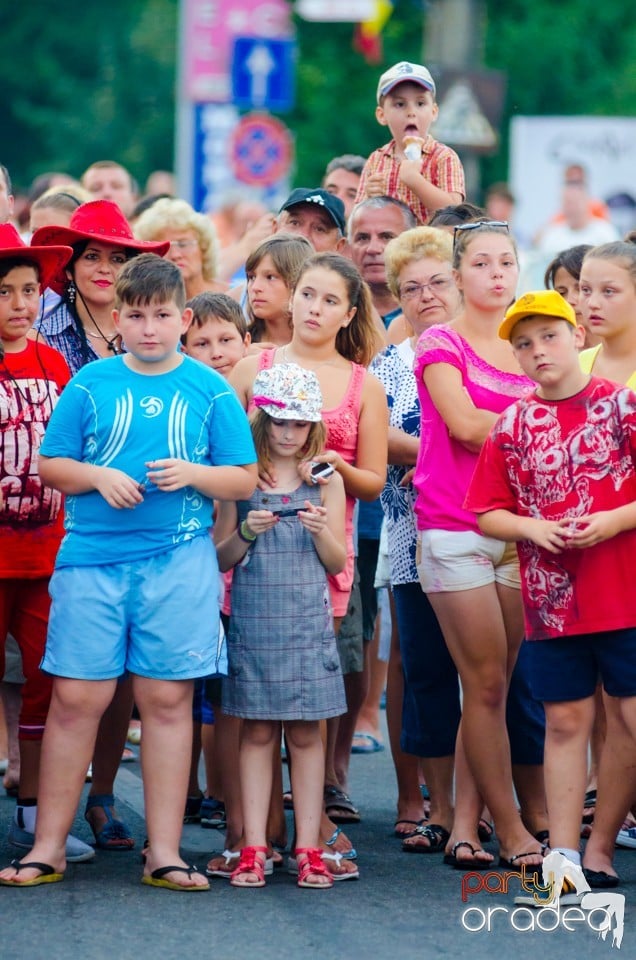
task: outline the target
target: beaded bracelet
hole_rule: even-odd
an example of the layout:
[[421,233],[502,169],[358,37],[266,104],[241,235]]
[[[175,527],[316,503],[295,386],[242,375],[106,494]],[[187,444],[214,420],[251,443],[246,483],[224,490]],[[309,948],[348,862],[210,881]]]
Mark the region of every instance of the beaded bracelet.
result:
[[247,521],[243,520],[239,526],[237,530],[238,535],[240,539],[247,543],[253,543],[257,538],[257,534],[250,531],[247,526]]

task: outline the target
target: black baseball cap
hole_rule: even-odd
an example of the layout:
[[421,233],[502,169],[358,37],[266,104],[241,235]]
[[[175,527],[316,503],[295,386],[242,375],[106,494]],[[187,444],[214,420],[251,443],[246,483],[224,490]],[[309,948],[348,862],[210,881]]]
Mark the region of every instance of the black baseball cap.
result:
[[324,208],[340,231],[344,235],[346,228],[345,208],[341,199],[323,189],[295,188],[280,208],[279,213],[294,206],[304,203],[315,204]]

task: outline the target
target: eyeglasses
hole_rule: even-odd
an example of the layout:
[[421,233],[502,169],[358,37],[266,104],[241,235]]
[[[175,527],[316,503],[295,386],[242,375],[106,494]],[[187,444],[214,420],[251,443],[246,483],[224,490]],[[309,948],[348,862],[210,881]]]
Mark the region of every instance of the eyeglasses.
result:
[[453,233],[453,249],[456,246],[458,234],[467,231],[473,231],[486,226],[503,228],[509,234],[509,224],[507,221],[487,220],[481,220],[479,221],[474,221],[463,224],[455,225]]
[[440,295],[449,288],[452,282],[450,278],[439,277],[425,283],[410,282],[399,288],[400,298],[405,301],[419,299],[425,290],[429,290],[432,296],[436,296]]
[[170,242],[170,250],[185,250],[193,247],[198,245],[198,240],[194,239],[189,239],[185,240],[176,240]]

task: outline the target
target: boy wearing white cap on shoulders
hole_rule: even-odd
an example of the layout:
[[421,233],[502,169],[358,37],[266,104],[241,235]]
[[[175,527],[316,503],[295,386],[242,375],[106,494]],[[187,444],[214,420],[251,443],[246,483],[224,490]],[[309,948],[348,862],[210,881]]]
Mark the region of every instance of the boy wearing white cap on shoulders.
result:
[[404,61],[394,65],[381,76],[378,84],[376,118],[381,125],[388,126],[393,139],[370,155],[364,167],[355,203],[367,198],[386,195],[401,200],[409,206],[421,224],[425,224],[434,211],[443,207],[459,203],[465,199],[464,171],[460,159],[452,149],[434,139],[428,130],[438,115],[435,82],[425,66]]

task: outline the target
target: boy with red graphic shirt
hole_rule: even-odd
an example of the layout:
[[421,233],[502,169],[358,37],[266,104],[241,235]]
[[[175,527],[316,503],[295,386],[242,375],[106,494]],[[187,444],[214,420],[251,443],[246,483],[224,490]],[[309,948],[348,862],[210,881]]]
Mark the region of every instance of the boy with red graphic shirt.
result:
[[[50,601],[47,588],[63,533],[62,495],[42,483],[38,473],[38,451],[54,407],[71,374],[60,353],[28,336],[39,310],[40,290],[45,290],[49,279],[66,264],[73,252],[70,247],[29,247],[23,243],[12,224],[0,224],[0,452],[0,678],[4,672],[4,642],[9,631],[15,636],[22,656],[25,679],[19,725],[20,753],[20,780],[15,816],[9,831],[9,843],[27,850],[33,845],[37,805],[40,747],[51,694],[51,678],[38,669],[44,652]],[[93,859],[95,850],[72,836],[67,839],[67,852],[74,861]]]
[[626,387],[582,373],[577,355],[585,337],[572,308],[555,290],[524,294],[507,312],[498,336],[509,341],[524,373],[537,383],[537,389],[508,408],[497,421],[483,448],[464,505],[477,514],[484,535],[518,543],[527,638],[530,643],[532,693],[545,704],[546,715],[545,777],[551,846],[579,866],[580,811],[586,787],[587,748],[594,715],[594,693],[599,675],[616,708],[608,711],[608,730],[600,765],[594,830],[586,848],[584,874],[591,887],[614,887],[620,882],[612,866],[615,837],[636,793],[636,593],[633,589],[632,565],[636,549],[636,395]]

